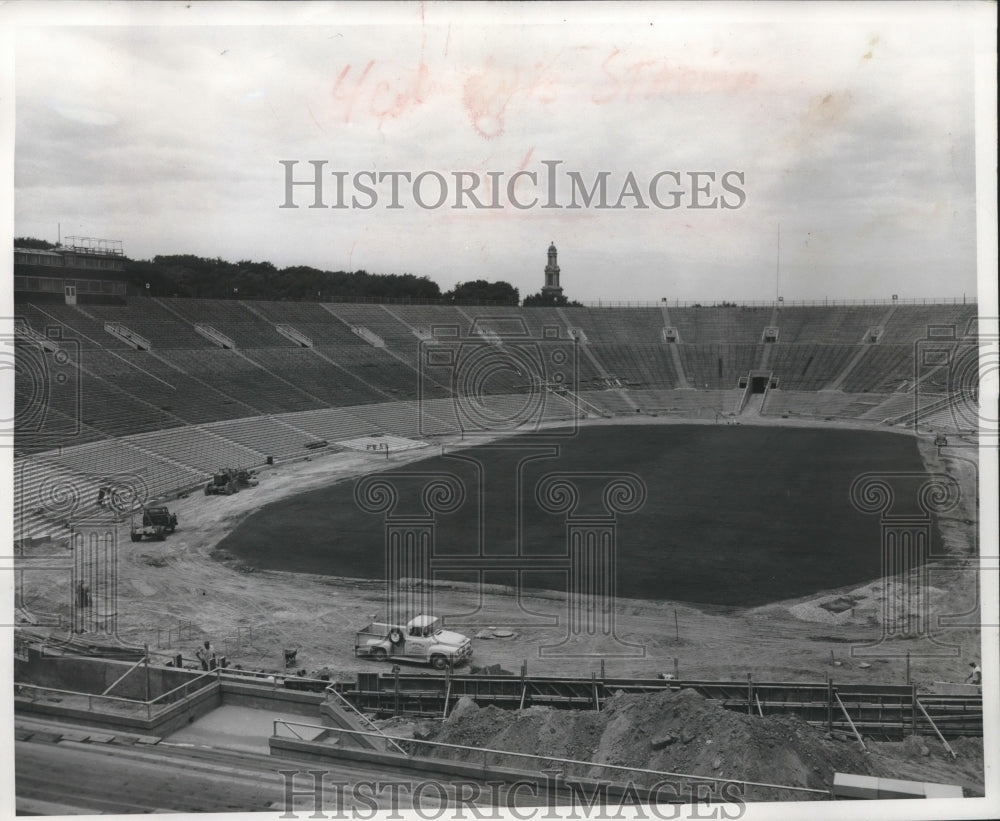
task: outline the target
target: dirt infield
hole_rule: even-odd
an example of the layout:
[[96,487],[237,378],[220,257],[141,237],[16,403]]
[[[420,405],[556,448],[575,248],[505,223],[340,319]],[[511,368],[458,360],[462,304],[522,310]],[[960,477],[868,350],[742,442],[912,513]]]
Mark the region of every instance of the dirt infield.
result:
[[[328,575],[261,570],[217,547],[245,519],[269,503],[385,468],[386,458],[361,452],[339,452],[262,471],[260,486],[231,497],[192,496],[170,502],[180,519],[180,529],[163,543],[130,544],[126,525],[119,529],[118,621],[121,639],[136,644],[147,643],[165,659],[178,651],[190,659],[198,642],[209,637],[231,662],[258,669],[283,670],[283,648],[298,649],[297,667],[346,675],[358,670],[385,669],[353,656],[353,632],[384,607],[383,583],[360,579],[348,563],[332,563]],[[894,641],[882,657],[862,661],[851,654],[852,646],[877,641],[882,632],[884,585],[877,580],[747,609],[619,597],[614,610],[615,634],[636,650],[631,656],[606,659],[608,676],[650,675],[677,671],[682,677],[732,679],[752,672],[756,680],[870,680],[897,682],[905,680],[904,653],[914,642]],[[576,656],[539,658],[540,647],[559,643],[566,632],[566,595],[554,591],[471,588],[459,582],[440,582],[434,590],[439,612],[470,615],[450,618],[448,624],[471,635],[482,627],[508,623],[512,611],[535,613],[535,624],[515,628],[510,638],[474,641],[475,662],[517,670],[525,660],[533,673],[585,675],[598,669],[602,650],[599,638],[576,648]],[[967,623],[978,624],[975,548],[975,465],[963,457],[941,456],[926,440],[917,440],[926,470],[950,473],[967,489],[959,509],[939,521],[944,548],[952,559],[945,573],[933,574],[927,599],[936,614],[970,612]],[[910,670],[920,687],[938,680],[964,680],[967,661],[979,655],[979,629],[954,627],[940,636],[961,651],[956,657],[913,657]],[[25,603],[32,612],[68,614],[71,593],[67,574],[37,573],[26,580]],[[412,466],[428,453],[427,449],[392,455],[390,467]],[[32,552],[47,554],[66,549],[66,542],[33,546]],[[440,442],[447,447],[462,444],[456,440]]]

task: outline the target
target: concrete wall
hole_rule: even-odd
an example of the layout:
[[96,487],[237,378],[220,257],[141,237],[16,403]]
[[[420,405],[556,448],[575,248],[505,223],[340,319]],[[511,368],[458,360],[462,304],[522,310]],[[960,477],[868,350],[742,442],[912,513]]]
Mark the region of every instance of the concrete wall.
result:
[[[15,695],[15,709],[19,712],[58,716],[94,727],[156,735],[167,735],[221,706],[229,704],[302,716],[306,723],[325,724],[320,708],[327,694],[275,687],[271,684],[204,677],[198,672],[153,666],[149,667],[149,687],[151,700],[199,677],[188,695],[183,690],[163,701],[152,705],[148,719],[145,701],[145,669],[142,663],[128,674],[108,695],[134,700],[133,705],[96,697],[132,667],[132,663],[84,657],[44,657],[33,653],[28,662],[16,661],[15,682],[82,693],[82,697],[52,695],[52,700],[28,688]],[[86,694],[95,695],[88,710]]]
[[320,723],[320,706],[325,698],[325,694],[299,691],[293,691],[282,688],[273,688],[269,685],[242,683],[223,680],[221,688],[222,703],[226,705],[237,705],[257,709],[269,709],[279,712],[291,713],[311,718],[313,723]]
[[[206,677],[193,693],[170,703],[166,710],[163,703],[153,704],[151,717],[147,719],[146,706],[139,700],[126,711],[116,704],[110,707],[108,702],[95,697],[89,710],[82,699],[69,703],[35,699],[30,689],[14,696],[16,712],[58,716],[95,727],[154,735],[168,735],[226,703],[299,715],[308,723],[322,724],[320,708],[326,694],[288,690],[265,685],[220,681]],[[45,659],[44,661],[73,661],[90,663],[79,667],[69,664],[40,666],[46,686],[58,686],[53,681],[71,685],[58,688],[86,692],[76,681],[62,682],[56,674],[78,673],[83,682],[92,686],[101,680],[95,672],[97,668],[112,666],[116,673],[108,683],[128,669],[128,664],[88,659]],[[181,671],[151,667],[151,683],[153,670],[168,673],[162,683],[172,684],[170,673],[184,680],[193,679]]]
[[[93,694],[101,694],[134,664],[130,662],[93,658],[68,656],[42,656],[32,653],[29,661],[15,660],[14,680],[17,682]],[[197,677],[200,673],[174,668],[149,665],[149,698],[155,698]],[[145,684],[146,678],[145,666],[141,664],[112,689],[109,695],[127,699],[146,700]]]
[[91,711],[84,707],[44,701],[34,701],[24,696],[15,694],[14,705],[16,713],[29,713],[55,716],[92,727],[123,731],[147,735],[168,735],[222,705],[221,689],[217,682],[212,681],[204,688],[185,698],[170,705],[168,709],[159,708],[159,713],[154,712],[152,718],[146,718],[145,704],[136,703],[130,713],[118,713],[100,710],[98,698],[94,700],[95,707]]

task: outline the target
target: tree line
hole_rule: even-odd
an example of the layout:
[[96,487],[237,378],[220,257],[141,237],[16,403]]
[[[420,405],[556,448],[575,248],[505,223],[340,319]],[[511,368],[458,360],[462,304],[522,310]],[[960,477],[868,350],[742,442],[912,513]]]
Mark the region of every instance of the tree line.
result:
[[[279,268],[267,261],[243,260],[236,262],[181,253],[177,255],[158,255],[149,260],[125,259],[125,275],[130,285],[140,292],[145,291],[152,295],[219,299],[232,298],[245,299],[315,301],[361,300],[408,301],[447,304],[480,304],[521,305],[519,290],[508,282],[479,279],[460,283],[443,293],[438,284],[427,277],[410,274],[373,274],[366,271],[330,271],[302,265]],[[55,243],[31,237],[17,237],[15,247],[48,250],[58,247]],[[563,297],[554,301],[540,292],[525,298],[524,305],[576,305]]]

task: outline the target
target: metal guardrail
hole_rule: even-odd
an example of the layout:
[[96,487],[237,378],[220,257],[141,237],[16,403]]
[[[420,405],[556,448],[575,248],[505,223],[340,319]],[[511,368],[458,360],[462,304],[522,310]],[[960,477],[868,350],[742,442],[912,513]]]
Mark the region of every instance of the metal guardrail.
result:
[[[87,699],[87,712],[94,712],[95,702],[112,702],[131,706],[145,712],[147,720],[152,720],[154,713],[158,714],[169,708],[174,702],[169,705],[160,703],[166,698],[206,678],[210,678],[218,682],[218,675],[214,672],[208,672],[198,676],[150,700],[132,699],[123,697],[77,691],[19,682],[13,682],[15,694],[28,690],[39,693],[51,693],[60,695]],[[180,698],[184,698],[194,693],[184,693]],[[203,690],[204,686],[196,687],[196,692]],[[38,700],[36,696],[32,701]]]
[[[601,300],[582,302],[584,308],[716,308],[725,309],[781,307],[843,307],[899,305],[948,305],[961,304],[978,305],[976,297],[968,298],[964,295],[961,297],[898,298],[795,300],[776,299],[762,300],[747,300],[735,302],[724,301],[723,303],[709,301],[670,299],[665,298],[655,301],[629,301]],[[563,310],[572,310],[572,306],[564,306]]]
[[[584,301],[580,305],[554,306],[571,312],[575,307],[596,308],[674,308],[693,307],[697,308],[784,307],[835,307],[901,305],[932,305],[977,304],[977,297],[956,297],[845,299],[781,300],[749,300],[721,303],[713,301],[670,299],[648,300],[596,300]],[[316,300],[306,298],[288,300],[292,302],[310,302],[334,304],[376,304],[457,307],[507,307],[519,310],[530,310],[532,306],[523,306],[518,303],[485,300],[479,301],[450,301],[439,298],[328,295]],[[259,301],[253,298],[241,298],[241,301],[252,302]],[[551,306],[536,306],[546,308]]]
[[330,686],[324,691],[340,700],[340,703],[354,713],[363,723],[371,728],[394,747],[402,754],[406,754],[404,750],[396,742],[393,738],[383,733],[365,714],[361,712],[332,686]]
[[734,778],[724,778],[650,769],[641,767],[609,764],[566,758],[448,743],[388,736],[380,733],[336,728],[276,718],[273,722],[273,737],[279,737],[278,726],[283,726],[299,738],[293,727],[316,729],[354,735],[384,738],[424,746],[465,751],[474,755],[481,754],[484,768],[489,755],[517,757],[532,761],[581,766],[591,768],[598,767],[618,772],[632,773],[721,784],[740,783],[745,788],[750,787],[783,790],[830,796],[830,791],[811,788],[750,781]]
[[212,678],[218,681],[221,670],[206,672],[156,697],[148,702],[150,705],[155,704],[172,695],[177,692],[189,687],[197,682],[207,678]]
[[146,705],[147,702],[116,696],[88,693],[26,683],[16,682],[13,682],[15,695],[25,690],[31,690],[40,693],[50,693],[68,696],[83,697],[88,698],[88,709],[92,709],[93,700],[125,703],[133,705]]

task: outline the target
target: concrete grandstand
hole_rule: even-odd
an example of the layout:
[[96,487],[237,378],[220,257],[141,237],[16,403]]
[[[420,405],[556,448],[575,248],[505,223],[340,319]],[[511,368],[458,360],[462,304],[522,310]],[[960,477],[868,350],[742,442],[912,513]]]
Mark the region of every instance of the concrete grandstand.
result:
[[[511,417],[531,393],[542,394],[545,421],[642,413],[678,418],[760,416],[852,420],[862,425],[921,425],[947,435],[974,433],[976,375],[962,368],[962,347],[975,349],[975,303],[713,307],[519,308],[161,299],[133,299],[128,305],[79,305],[17,300],[15,538],[51,536],[92,511],[98,488],[112,475],[140,475],[149,497],[168,495],[199,484],[221,464],[251,467],[304,456],[368,434],[419,438],[460,431],[452,399],[465,391],[503,418]],[[436,343],[441,328],[448,332],[444,343],[502,346],[520,340],[560,341],[574,351],[576,373],[558,386],[530,368],[500,367],[474,385],[464,383],[462,374],[423,368],[420,352]],[[32,505],[42,484],[73,486],[73,500],[56,507]],[[946,356],[922,364],[918,352],[927,344],[942,346]]]

